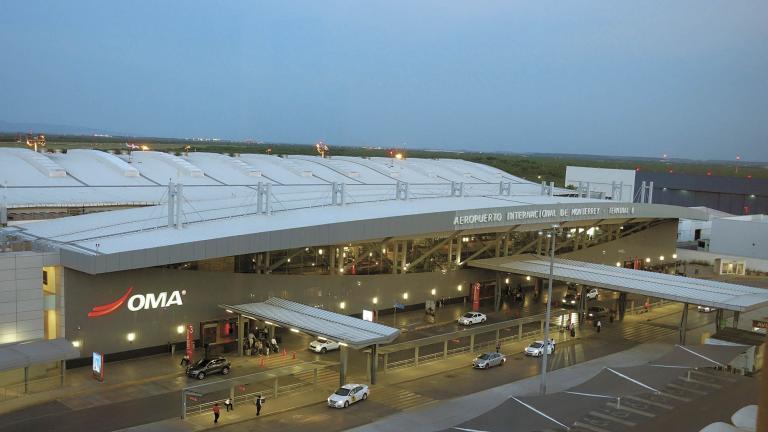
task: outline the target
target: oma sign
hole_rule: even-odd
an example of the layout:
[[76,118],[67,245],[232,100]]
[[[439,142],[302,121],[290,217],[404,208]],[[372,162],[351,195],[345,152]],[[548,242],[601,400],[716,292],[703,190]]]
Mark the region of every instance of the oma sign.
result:
[[181,295],[187,293],[184,291],[179,291],[177,290],[170,293],[165,292],[161,292],[157,294],[152,293],[144,294],[137,294],[130,297],[127,304],[128,310],[135,311],[162,308],[166,308],[175,305],[183,305]]

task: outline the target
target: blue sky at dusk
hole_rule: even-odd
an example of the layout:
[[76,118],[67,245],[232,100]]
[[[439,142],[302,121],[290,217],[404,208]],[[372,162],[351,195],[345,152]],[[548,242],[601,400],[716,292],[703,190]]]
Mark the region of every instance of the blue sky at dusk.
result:
[[0,120],[75,125],[153,136],[207,137],[309,143],[322,139],[332,145],[406,146],[414,148],[655,156],[666,153],[673,157],[768,160],[768,2],[763,0],[731,1],[584,1],[580,2],[460,1],[38,1],[7,0],[0,3],[0,43],[2,47],[0,74]]

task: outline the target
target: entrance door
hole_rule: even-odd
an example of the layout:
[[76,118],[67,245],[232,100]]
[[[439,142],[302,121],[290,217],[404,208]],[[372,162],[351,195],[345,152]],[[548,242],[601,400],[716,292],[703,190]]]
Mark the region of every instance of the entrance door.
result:
[[203,328],[201,334],[201,342],[203,346],[217,342],[217,333],[218,323],[206,323],[208,324],[203,324]]

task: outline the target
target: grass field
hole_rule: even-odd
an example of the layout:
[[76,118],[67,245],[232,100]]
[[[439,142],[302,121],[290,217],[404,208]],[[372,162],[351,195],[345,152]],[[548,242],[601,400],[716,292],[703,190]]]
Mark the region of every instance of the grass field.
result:
[[[535,182],[553,181],[559,186],[563,185],[566,166],[570,165],[602,168],[637,169],[642,171],[679,173],[735,177],[768,178],[768,167],[764,164],[725,162],[667,161],[646,158],[624,159],[614,157],[492,153],[474,152],[460,152],[425,150],[401,150],[405,157],[430,158],[456,158],[486,164]],[[145,145],[154,150],[170,152],[181,154],[188,145],[191,151],[201,151],[228,154],[255,153],[279,155],[284,154],[302,154],[313,155],[317,154],[313,145],[274,143],[220,142],[214,141],[192,141],[172,139],[129,139],[134,144]],[[47,151],[64,151],[75,148],[85,148],[126,152],[126,138],[95,137],[87,136],[49,136],[47,138]],[[385,157],[390,156],[390,149],[356,147],[342,147],[332,146],[330,154],[342,156]],[[9,147],[27,147],[24,143],[16,143],[16,135],[0,135],[0,146]]]

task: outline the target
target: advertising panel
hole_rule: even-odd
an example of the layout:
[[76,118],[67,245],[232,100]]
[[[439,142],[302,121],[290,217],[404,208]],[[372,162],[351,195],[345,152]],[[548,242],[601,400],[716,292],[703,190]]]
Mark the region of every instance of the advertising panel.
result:
[[104,373],[103,354],[97,352],[93,352],[92,357],[92,369],[93,377],[99,381],[103,381],[104,377]]

